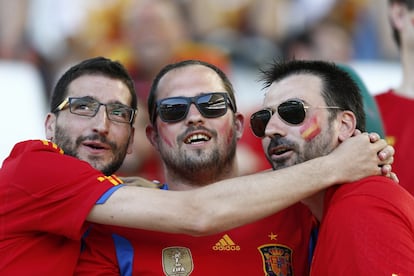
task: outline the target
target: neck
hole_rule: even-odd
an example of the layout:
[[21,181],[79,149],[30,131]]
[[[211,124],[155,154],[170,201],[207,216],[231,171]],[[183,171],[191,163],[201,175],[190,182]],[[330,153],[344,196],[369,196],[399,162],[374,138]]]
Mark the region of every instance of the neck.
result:
[[324,190],[312,196],[302,200],[302,203],[308,207],[309,209],[318,220],[319,221],[321,221],[322,220],[324,204],[325,190]]

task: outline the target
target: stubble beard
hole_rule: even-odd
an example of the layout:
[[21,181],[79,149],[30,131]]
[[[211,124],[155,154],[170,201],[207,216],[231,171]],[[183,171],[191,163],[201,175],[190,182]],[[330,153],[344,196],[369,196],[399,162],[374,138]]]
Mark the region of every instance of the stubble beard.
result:
[[[128,145],[123,148],[119,149],[115,143],[110,142],[104,137],[97,134],[90,135],[86,137],[80,137],[76,138],[75,142],[72,142],[70,135],[68,135],[62,127],[56,126],[56,130],[55,135],[53,142],[57,144],[64,152],[64,154],[68,155],[87,162],[94,168],[102,172],[103,174],[108,176],[113,174],[119,169],[122,164],[125,157]],[[78,149],[81,143],[86,140],[98,140],[103,143],[110,145],[112,151],[114,156],[111,162],[106,164],[102,162],[102,159],[98,156],[89,155],[86,157],[80,156]]]
[[333,134],[330,126],[326,131],[322,132],[318,135],[312,140],[308,142],[303,144],[302,147],[297,143],[292,142],[282,137],[276,137],[274,143],[283,144],[288,144],[294,151],[296,153],[295,158],[291,158],[281,159],[277,161],[273,160],[267,155],[266,156],[268,160],[271,164],[273,170],[277,170],[299,164],[312,159],[329,154],[334,148],[332,140],[332,136]]
[[200,149],[194,150],[190,150],[179,148],[177,152],[167,151],[161,147],[160,154],[167,169],[175,175],[180,177],[182,179],[193,182],[209,182],[217,180],[233,166],[235,159],[237,140],[234,138],[226,149],[220,150],[217,146],[208,151]]

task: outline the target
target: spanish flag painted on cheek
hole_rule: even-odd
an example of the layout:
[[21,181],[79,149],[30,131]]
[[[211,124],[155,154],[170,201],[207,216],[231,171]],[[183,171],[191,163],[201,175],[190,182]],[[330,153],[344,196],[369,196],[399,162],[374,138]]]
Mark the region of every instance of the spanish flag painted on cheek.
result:
[[311,140],[318,135],[321,131],[321,129],[318,122],[316,117],[314,116],[305,122],[303,126],[300,129],[301,136],[307,141],[309,141]]

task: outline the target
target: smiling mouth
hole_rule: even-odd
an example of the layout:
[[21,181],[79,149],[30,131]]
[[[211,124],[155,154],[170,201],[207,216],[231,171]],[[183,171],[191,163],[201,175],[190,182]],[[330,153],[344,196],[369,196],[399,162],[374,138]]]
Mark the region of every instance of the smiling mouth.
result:
[[185,144],[191,144],[205,142],[209,141],[211,138],[210,136],[203,134],[195,134],[188,136],[184,141]]

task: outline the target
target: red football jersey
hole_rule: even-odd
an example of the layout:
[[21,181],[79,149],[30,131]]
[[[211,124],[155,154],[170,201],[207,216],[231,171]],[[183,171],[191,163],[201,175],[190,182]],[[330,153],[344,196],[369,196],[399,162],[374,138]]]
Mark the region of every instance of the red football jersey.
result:
[[14,147],[10,155],[3,163],[0,174],[0,275],[72,275],[80,252],[80,240],[86,228],[85,220],[92,207],[103,194],[111,192],[120,181],[115,177],[106,177],[100,172],[92,168],[88,163],[69,156],[64,155],[61,149],[51,142],[38,140],[20,142]]
[[[297,204],[285,210],[274,215],[250,224],[214,235],[203,237],[194,237],[185,235],[136,230],[130,230],[122,228],[94,225],[86,238],[86,248],[81,254],[80,261],[76,275],[202,275],[256,275],[260,276],[271,275],[307,275],[309,266],[308,255],[310,233],[315,221],[308,209],[301,204]],[[168,197],[165,201],[165,208],[168,208]]]
[[405,190],[386,177],[375,176],[366,178],[349,185],[336,186],[329,188],[325,197],[324,213],[320,228],[318,240],[313,258],[311,269],[311,275],[319,276],[330,275],[349,275],[404,276],[414,275],[414,198]]

